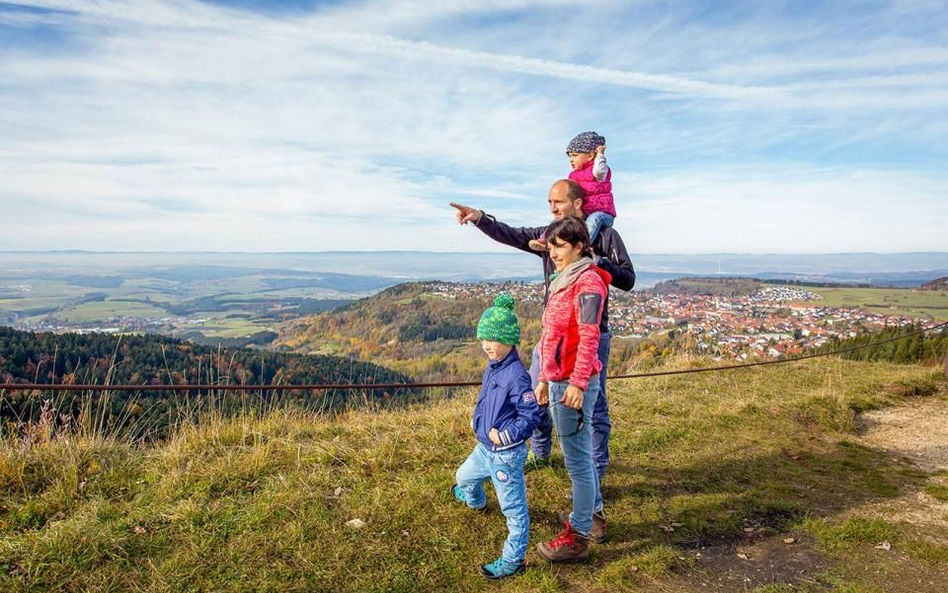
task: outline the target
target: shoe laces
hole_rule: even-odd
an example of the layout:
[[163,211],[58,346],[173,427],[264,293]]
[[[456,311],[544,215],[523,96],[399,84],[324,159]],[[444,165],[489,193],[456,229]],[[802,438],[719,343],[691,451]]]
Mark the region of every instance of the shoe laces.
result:
[[573,547],[575,543],[574,535],[568,521],[567,522],[565,528],[561,531],[551,543],[550,546],[555,549],[565,546],[569,547]]

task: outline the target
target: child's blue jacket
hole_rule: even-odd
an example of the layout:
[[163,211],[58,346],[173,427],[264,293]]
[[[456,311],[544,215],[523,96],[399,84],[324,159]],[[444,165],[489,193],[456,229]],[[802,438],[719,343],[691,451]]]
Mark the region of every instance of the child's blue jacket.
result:
[[[498,361],[489,361],[483,375],[482,386],[475,408],[472,421],[472,426],[479,441],[492,451],[504,450],[519,444],[528,438],[539,422],[539,411],[530,378],[519,357],[516,348],[512,348],[506,357]],[[488,436],[491,428],[498,428],[501,445],[494,445]]]

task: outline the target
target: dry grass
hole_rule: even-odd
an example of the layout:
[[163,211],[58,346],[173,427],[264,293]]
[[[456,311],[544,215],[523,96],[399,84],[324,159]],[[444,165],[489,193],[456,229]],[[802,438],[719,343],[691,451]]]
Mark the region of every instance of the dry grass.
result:
[[[475,391],[427,405],[382,412],[353,412],[332,418],[287,408],[233,419],[214,417],[183,425],[170,441],[151,447],[78,434],[52,434],[42,439],[8,439],[0,453],[0,591],[480,591],[647,590],[693,569],[677,559],[679,551],[742,539],[748,527],[774,533],[807,526],[818,535],[819,522],[865,501],[897,496],[903,489],[924,487],[926,475],[878,451],[851,442],[856,411],[899,403],[911,393],[932,395],[942,386],[934,372],[923,368],[823,359],[752,370],[617,382],[610,384],[613,422],[612,463],[605,483],[611,542],[596,547],[588,566],[548,568],[530,551],[528,573],[507,583],[489,584],[476,574],[477,565],[496,557],[505,536],[505,524],[493,498],[487,514],[470,513],[447,496],[455,469],[475,443],[468,426]],[[533,544],[555,534],[555,513],[567,504],[568,478],[560,463],[553,469],[528,474]],[[827,546],[826,553],[859,556],[864,540],[844,537],[845,545]],[[943,551],[927,547],[916,552],[928,562],[942,562]],[[365,522],[361,529],[345,525],[354,518]],[[856,591],[868,584],[840,582]]]

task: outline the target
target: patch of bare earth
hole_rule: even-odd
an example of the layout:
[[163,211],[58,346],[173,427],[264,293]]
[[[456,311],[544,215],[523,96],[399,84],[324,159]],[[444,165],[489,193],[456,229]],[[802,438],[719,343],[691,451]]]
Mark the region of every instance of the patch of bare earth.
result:
[[[643,590],[722,593],[746,592],[771,583],[791,584],[812,591],[833,589],[821,577],[835,563],[814,549],[811,538],[797,534],[766,535],[752,532],[744,541],[686,551],[686,555],[696,558],[694,568],[681,575],[660,582],[644,583]],[[864,414],[857,421],[859,443],[904,459],[921,472],[931,475],[930,482],[948,484],[948,397],[922,399],[907,405]],[[913,535],[940,545],[948,545],[948,503],[940,501],[922,491],[908,488],[902,497],[860,504],[841,515],[880,518],[895,524],[910,524]],[[948,589],[948,569],[942,564],[932,564],[912,559],[895,545],[886,550],[876,548],[873,552],[879,555],[879,563],[868,562],[865,569],[870,580],[886,584],[887,590],[917,593],[945,593]],[[891,566],[899,566],[906,569],[892,570]]]
[[[930,474],[940,474],[930,478],[933,483],[945,483],[944,473],[948,471],[948,399],[922,399],[909,405],[862,414],[856,423],[862,444],[899,456],[923,472]],[[908,523],[918,528],[919,532],[934,543],[948,545],[948,502],[940,501],[922,491],[907,492],[899,498],[869,503],[852,509],[853,515],[882,517],[888,521]]]
[[738,544],[726,544],[708,547],[691,553],[696,559],[695,568],[686,575],[670,582],[678,587],[669,590],[729,593],[748,591],[760,586],[776,583],[803,585],[817,584],[817,576],[826,570],[830,565],[824,557],[813,549],[810,541],[801,542],[798,538],[785,535],[752,537]]

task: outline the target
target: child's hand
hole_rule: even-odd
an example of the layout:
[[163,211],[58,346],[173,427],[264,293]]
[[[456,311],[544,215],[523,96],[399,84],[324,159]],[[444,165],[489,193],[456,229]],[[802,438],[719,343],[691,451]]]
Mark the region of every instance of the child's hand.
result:
[[489,440],[496,445],[500,445],[502,444],[500,439],[498,430],[496,428],[492,428],[489,433]]
[[549,399],[549,390],[547,382],[539,382],[536,387],[534,391],[538,405],[548,405]]
[[595,151],[597,157],[598,156],[603,156],[605,152],[606,148],[605,144],[598,146]]

